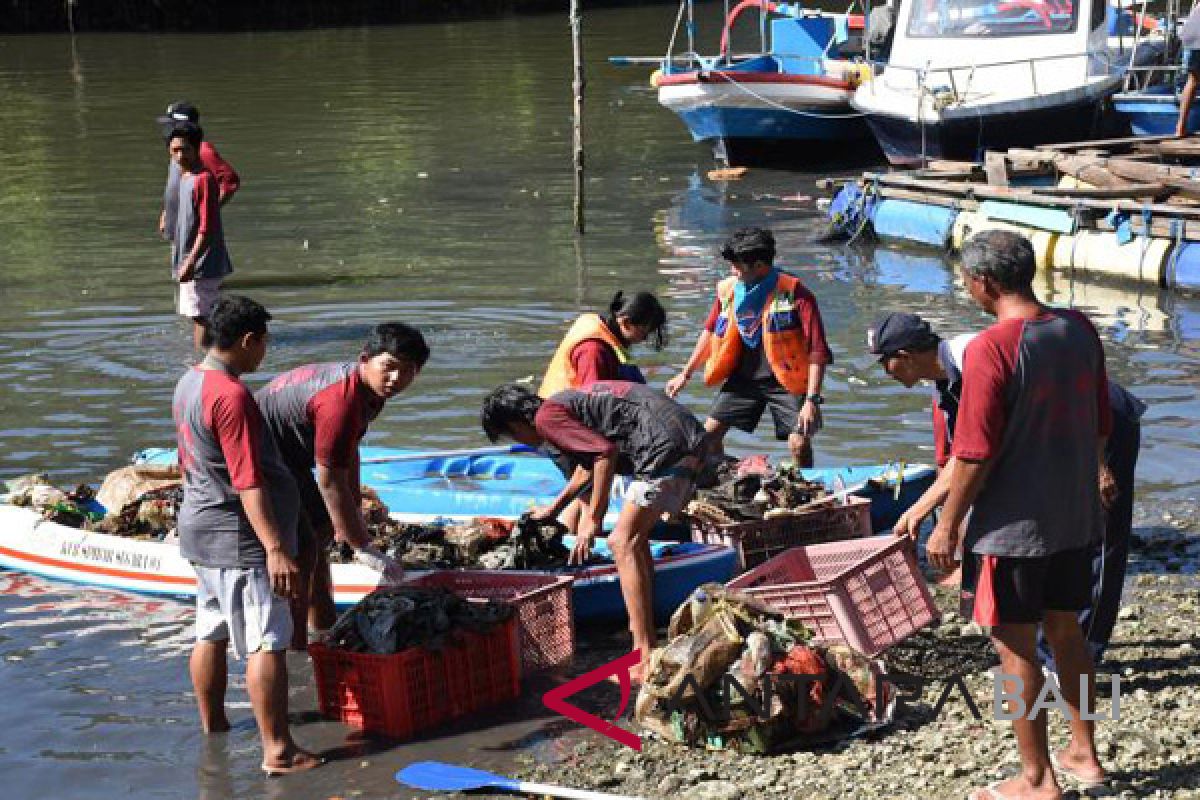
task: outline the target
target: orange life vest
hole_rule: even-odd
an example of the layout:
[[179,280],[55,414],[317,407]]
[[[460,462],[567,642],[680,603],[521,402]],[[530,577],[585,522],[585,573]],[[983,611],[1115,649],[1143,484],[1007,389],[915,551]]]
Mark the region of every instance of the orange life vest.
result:
[[538,393],[543,398],[547,398],[560,391],[571,388],[578,388],[576,371],[571,358],[572,352],[577,345],[589,339],[599,339],[613,348],[620,364],[624,365],[630,363],[629,351],[596,313],[585,313],[575,321],[558,347],[547,370]]
[[[788,392],[799,395],[807,392],[809,354],[800,319],[795,312],[795,293],[802,283],[794,276],[781,272],[774,290],[763,307],[762,340],[766,358],[776,378]],[[734,306],[734,290],[738,278],[731,276],[721,281],[717,288],[720,310],[709,351],[704,378],[706,385],[714,386],[722,383],[733,375],[741,356],[743,343],[736,324]]]

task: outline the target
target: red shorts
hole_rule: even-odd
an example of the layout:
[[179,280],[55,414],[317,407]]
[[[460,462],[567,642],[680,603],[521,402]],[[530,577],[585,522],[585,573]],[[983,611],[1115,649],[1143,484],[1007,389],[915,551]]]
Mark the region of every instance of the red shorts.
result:
[[1025,558],[964,553],[962,568],[961,614],[983,627],[994,627],[1001,624],[1041,623],[1046,611],[1079,611],[1089,606],[1091,599],[1092,555],[1088,547],[1056,553],[1050,556]]

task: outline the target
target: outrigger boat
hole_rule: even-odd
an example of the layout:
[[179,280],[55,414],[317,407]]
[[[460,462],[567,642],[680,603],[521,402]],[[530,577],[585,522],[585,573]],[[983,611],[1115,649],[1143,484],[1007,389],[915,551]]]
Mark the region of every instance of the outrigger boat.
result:
[[[859,83],[870,78],[871,70],[858,56],[864,15],[830,12],[766,0],[743,0],[730,9],[728,3],[717,56],[702,56],[696,52],[693,0],[683,0],[665,58],[613,57],[610,62],[622,65],[656,65],[650,84],[657,88],[659,103],[680,117],[695,140],[712,143],[717,161],[727,165],[782,163],[802,160],[816,152],[802,145],[816,141],[832,145],[870,138],[859,114],[850,107],[850,100]],[[734,54],[731,43],[734,26],[744,12],[758,10],[759,52]],[[676,55],[675,48],[681,29],[685,32],[687,51]]]

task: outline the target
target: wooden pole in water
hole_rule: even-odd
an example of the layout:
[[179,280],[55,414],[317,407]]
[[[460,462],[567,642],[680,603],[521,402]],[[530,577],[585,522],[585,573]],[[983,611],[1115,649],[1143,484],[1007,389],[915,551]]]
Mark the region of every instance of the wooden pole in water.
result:
[[585,83],[582,50],[580,0],[570,0],[570,23],[572,39],[573,61],[573,153],[574,175],[574,205],[573,209],[574,229],[576,233],[584,233],[584,156],[583,133],[583,104]]

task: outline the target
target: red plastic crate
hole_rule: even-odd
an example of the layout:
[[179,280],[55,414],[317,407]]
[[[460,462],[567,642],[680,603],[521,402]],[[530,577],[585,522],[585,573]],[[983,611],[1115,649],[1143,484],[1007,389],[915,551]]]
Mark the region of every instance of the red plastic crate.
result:
[[867,655],[874,655],[938,620],[940,615],[907,541],[887,536],[793,548],[728,583],[729,588],[740,590],[765,602],[811,628],[819,641],[844,643]]
[[519,696],[520,682],[516,616],[485,634],[460,630],[455,641],[438,650],[413,648],[391,655],[352,653],[317,643],[309,645],[317,686],[321,715],[342,720],[346,725],[404,740],[446,721]]
[[417,586],[444,588],[470,600],[500,600],[515,606],[519,622],[520,648],[523,674],[528,675],[549,669],[568,668],[574,658],[575,636],[572,596],[573,577],[513,572],[462,571],[448,570],[431,573],[414,578],[410,583]]
[[767,519],[721,525],[704,520],[694,519],[692,526],[693,541],[732,547],[737,553],[737,568],[739,572],[756,567],[785,551],[798,546],[865,537],[871,534],[870,499],[849,494],[844,505],[829,505],[798,513],[778,516]]

